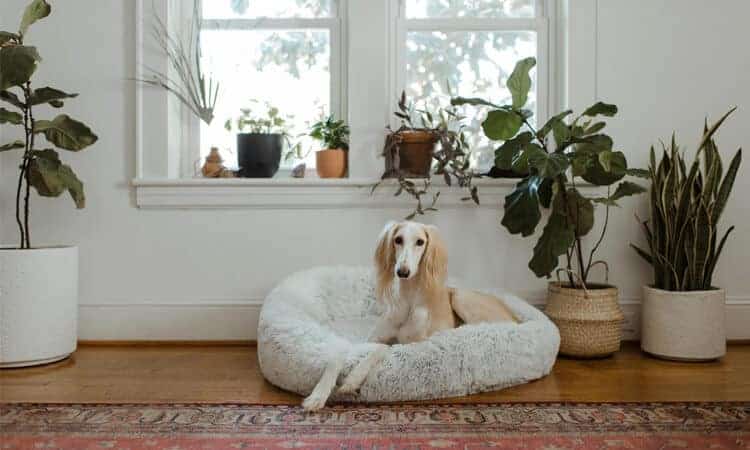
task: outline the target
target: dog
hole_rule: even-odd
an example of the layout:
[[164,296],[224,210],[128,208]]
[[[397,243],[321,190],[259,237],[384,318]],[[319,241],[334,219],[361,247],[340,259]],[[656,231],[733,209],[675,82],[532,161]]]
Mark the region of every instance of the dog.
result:
[[[345,378],[338,392],[346,394],[355,393],[365,381],[369,373],[388,353],[390,343],[406,344],[425,340],[437,332],[452,329],[464,323],[499,322],[518,322],[517,318],[501,299],[476,292],[447,287],[448,258],[446,249],[436,227],[408,221],[388,223],[379,237],[375,253],[376,286],[375,291],[376,299],[384,306],[385,312],[376,325],[368,341],[378,344]],[[312,392],[303,402],[303,408],[309,411],[321,410],[335,388],[338,377],[344,366],[347,354],[343,352],[335,355],[328,363],[320,380]]]

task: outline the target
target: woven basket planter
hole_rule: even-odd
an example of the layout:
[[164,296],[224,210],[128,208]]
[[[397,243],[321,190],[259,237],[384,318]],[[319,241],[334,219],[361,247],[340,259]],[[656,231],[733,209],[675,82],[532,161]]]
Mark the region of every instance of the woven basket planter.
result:
[[609,356],[619,350],[622,337],[622,328],[624,317],[618,301],[618,291],[616,287],[608,286],[592,286],[587,290],[569,288],[559,282],[553,282],[549,284],[547,305],[544,311],[559,328],[561,339],[560,354],[578,358],[599,358]]

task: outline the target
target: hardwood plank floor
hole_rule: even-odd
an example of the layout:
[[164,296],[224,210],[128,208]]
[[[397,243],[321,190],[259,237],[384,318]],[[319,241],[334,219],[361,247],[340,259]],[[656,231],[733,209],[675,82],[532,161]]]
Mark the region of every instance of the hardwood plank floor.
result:
[[[264,381],[259,371],[255,348],[251,346],[178,345],[174,346],[102,346],[82,345],[70,360],[40,368],[0,371],[0,402],[77,403],[234,403],[257,404],[298,404],[302,398],[276,388]],[[498,392],[452,399],[456,403],[531,402],[648,402],[671,401],[750,401],[750,345],[731,345],[726,358],[717,362],[694,364],[660,361],[643,356],[635,344],[626,344],[622,351],[611,359],[588,361],[559,359],[551,375],[539,381]]]

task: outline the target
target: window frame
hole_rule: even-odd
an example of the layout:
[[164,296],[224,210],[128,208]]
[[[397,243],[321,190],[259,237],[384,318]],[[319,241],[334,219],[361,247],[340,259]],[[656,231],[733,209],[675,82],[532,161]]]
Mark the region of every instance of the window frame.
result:
[[[346,25],[348,21],[343,19],[347,17],[347,0],[331,0],[331,17],[301,18],[290,17],[286,18],[259,17],[255,18],[210,19],[200,18],[201,30],[260,31],[275,30],[321,30],[328,31],[330,42],[330,59],[329,63],[330,73],[330,113],[340,117],[347,117],[346,101],[347,83],[346,69],[347,65]],[[182,178],[189,178],[193,176],[195,170],[192,163],[201,159],[200,137],[201,138],[200,121],[186,111],[187,115],[182,117],[189,122],[189,131],[186,137],[187,141],[188,156],[184,159],[186,164],[182,164]],[[283,168],[278,171],[281,176],[290,175],[291,169]],[[181,14],[192,14],[181,5],[191,3],[182,1],[180,5]]]
[[[550,18],[557,15],[555,0],[534,0],[535,17],[527,18],[500,17],[486,18],[464,17],[446,18],[407,18],[406,13],[406,0],[390,0],[396,2],[394,10],[396,16],[391,19],[395,26],[394,38],[391,42],[390,53],[392,60],[391,64],[395,71],[391,88],[391,109],[396,111],[398,95],[405,89],[408,76],[407,71],[406,43],[408,33],[413,31],[466,32],[531,31],[537,34],[537,105],[536,118],[543,123],[549,118],[549,112],[554,100],[551,82],[551,68],[556,58],[554,54],[555,47],[549,38],[554,35]],[[397,126],[397,119],[391,119],[391,126]]]
[[[349,207],[376,208],[410,208],[410,199],[405,196],[393,198],[393,192],[386,184],[372,197],[369,188],[379,180],[383,169],[382,148],[386,125],[394,120],[393,112],[400,91],[397,71],[399,54],[394,51],[398,45],[397,31],[405,14],[404,0],[337,0],[338,50],[331,53],[339,55],[338,85],[330,92],[338,92],[340,115],[348,120],[351,128],[349,179],[319,180],[313,176],[303,179],[276,177],[272,179],[198,179],[193,177],[195,160],[184,157],[190,144],[199,146],[199,135],[192,135],[196,120],[188,113],[174,108],[175,101],[164,91],[138,83],[135,88],[134,113],[135,117],[134,204],[140,208],[192,209],[240,208],[286,209],[307,206],[289,203],[290,196],[298,196],[315,209]],[[537,0],[538,18],[521,20],[538,28],[540,84],[538,95],[539,119],[544,121],[547,111],[596,100],[596,0],[571,1]],[[183,5],[185,0],[135,0],[135,58],[134,79],[144,79],[146,67],[166,71],[166,61],[155,52],[148,22],[153,13],[169,18],[169,5]],[[501,205],[500,199],[513,188],[515,180],[485,179],[477,181],[488,200],[483,205]],[[457,188],[445,186],[436,178],[432,184],[442,192],[442,207],[470,208]],[[304,19],[294,19],[297,26]],[[348,200],[341,201],[344,192]],[[501,21],[518,22],[507,18]],[[331,83],[336,84],[333,72]]]

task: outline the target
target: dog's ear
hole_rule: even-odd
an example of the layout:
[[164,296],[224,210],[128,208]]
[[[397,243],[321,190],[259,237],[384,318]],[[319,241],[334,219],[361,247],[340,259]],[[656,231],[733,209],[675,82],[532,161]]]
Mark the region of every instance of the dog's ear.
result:
[[439,283],[443,283],[447,277],[447,269],[448,265],[447,252],[443,241],[436,226],[425,226],[425,231],[427,235],[427,245],[422,260],[424,273],[434,282]]
[[393,246],[393,241],[394,235],[399,226],[397,222],[391,222],[387,223],[379,237],[375,253],[375,264],[379,278],[383,279],[393,276],[395,263],[395,252]]

